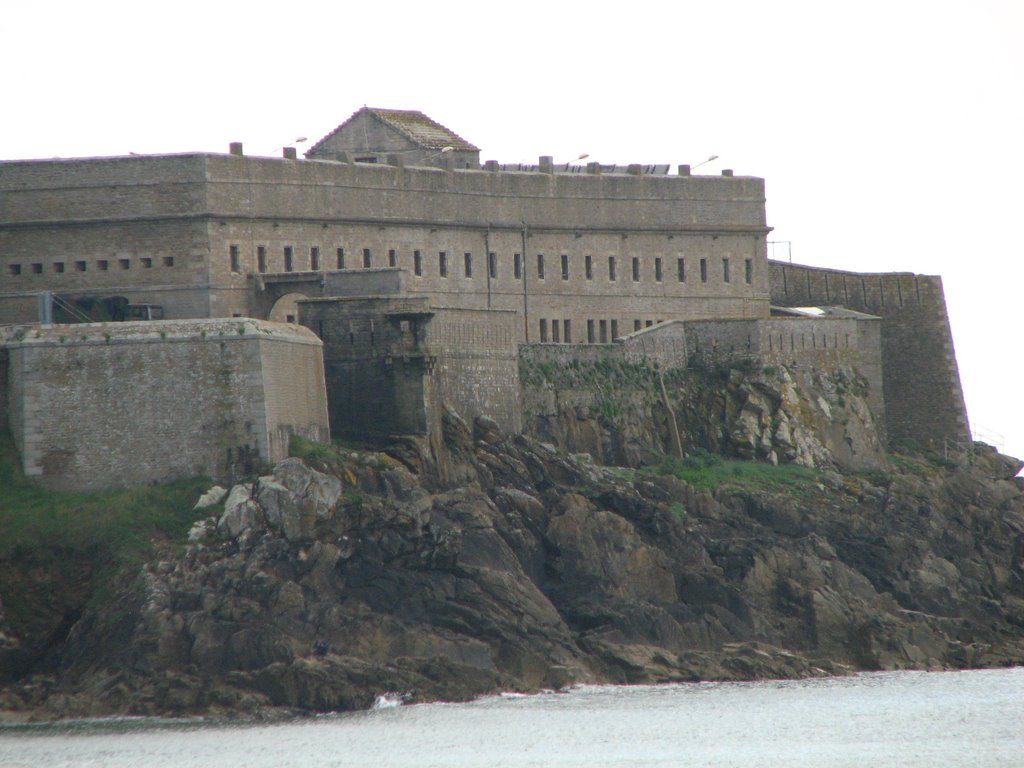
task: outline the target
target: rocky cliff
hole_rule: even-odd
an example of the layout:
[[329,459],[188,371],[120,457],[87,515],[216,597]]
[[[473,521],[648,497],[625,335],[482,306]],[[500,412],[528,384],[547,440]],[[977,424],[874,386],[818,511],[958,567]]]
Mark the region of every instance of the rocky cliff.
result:
[[[501,689],[556,688],[575,681],[625,682],[803,676],[866,669],[977,667],[1024,663],[1024,494],[1014,477],[1021,464],[983,447],[955,461],[923,452],[900,454],[871,469],[839,471],[825,440],[784,414],[805,409],[807,392],[777,397],[787,380],[761,371],[724,375],[725,387],[704,399],[719,405],[730,446],[749,445],[751,461],[728,461],[690,446],[688,459],[665,458],[640,469],[605,467],[532,438],[502,434],[487,418],[468,425],[449,412],[436,445],[409,438],[380,453],[324,447],[278,464],[272,474],[205,498],[187,544],[157,544],[157,556],[124,579],[114,599],[79,602],[72,626],[25,635],[0,617],[0,634],[9,646],[50,642],[49,668],[24,662],[40,655],[8,653],[0,708],[47,717],[122,714],[249,714],[365,708],[382,692],[397,692],[409,700],[463,698]],[[574,409],[562,435],[600,415]],[[814,438],[824,453],[802,452],[798,442]]]

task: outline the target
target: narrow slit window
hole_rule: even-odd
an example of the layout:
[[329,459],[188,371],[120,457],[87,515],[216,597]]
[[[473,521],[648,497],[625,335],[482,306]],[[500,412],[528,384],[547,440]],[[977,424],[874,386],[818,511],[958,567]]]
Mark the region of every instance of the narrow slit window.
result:
[[283,251],[284,255],[284,271],[289,272],[293,271],[294,263],[294,250],[292,246],[285,246]]
[[632,257],[632,279],[635,283],[640,281],[640,262],[638,257]]
[[498,275],[497,256],[496,252],[490,252],[488,255],[488,274],[491,279],[496,279]]
[[397,267],[397,254],[395,249],[389,249],[388,254],[388,259],[389,267]]
[[313,271],[320,271],[320,248],[315,246],[310,248],[310,269]]
[[414,274],[417,276],[422,276],[422,255],[420,250],[414,250],[413,257]]
[[585,280],[593,280],[593,259],[591,255],[587,255],[585,258]]
[[439,273],[441,278],[447,278],[448,274],[448,270],[447,253],[442,250],[439,254]]
[[514,279],[522,279],[522,255],[518,253],[514,253],[513,265]]
[[587,342],[591,344],[595,342],[595,323],[593,319],[587,319]]
[[616,261],[616,256],[608,256],[608,264],[609,280],[614,282],[617,278]]
[[368,248],[363,248],[363,268],[368,269],[372,267],[372,251]]
[[563,341],[567,344],[572,342],[571,331],[571,322],[568,318],[563,321]]
[[472,253],[466,252],[464,255],[464,276],[467,278],[472,278],[473,272],[473,260]]
[[661,257],[655,257],[655,278],[656,282],[662,282],[663,278],[663,270],[662,261]]
[[753,260],[749,258],[745,259],[745,281],[748,285],[752,283],[753,271]]
[[677,260],[677,278],[678,282],[685,282],[685,261],[683,257],[679,257]]
[[240,254],[239,247],[236,243],[229,246],[229,252],[230,272],[237,273],[241,271],[240,262]]
[[548,334],[547,319],[539,319],[539,327],[540,339],[541,343],[547,343],[548,339]]
[[561,274],[562,280],[569,280],[569,258],[567,254],[561,254]]
[[343,247],[338,247],[336,250],[336,267],[339,271],[345,269],[345,252]]
[[257,246],[257,264],[258,272],[263,273],[267,272],[267,252],[265,246]]
[[707,271],[707,258],[700,258],[700,273],[701,281],[706,283],[708,278]]
[[722,262],[723,266],[723,282],[728,283],[731,281],[730,266],[730,258],[723,258]]
[[545,263],[543,254],[537,254],[537,277],[541,280],[545,279]]

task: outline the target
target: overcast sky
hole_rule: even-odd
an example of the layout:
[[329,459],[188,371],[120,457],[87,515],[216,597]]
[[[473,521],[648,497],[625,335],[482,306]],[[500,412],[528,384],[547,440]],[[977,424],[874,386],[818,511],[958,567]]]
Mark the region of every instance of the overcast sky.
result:
[[909,271],[943,276],[971,424],[1010,453],[1024,457],[1024,410],[1018,401],[1023,365],[1018,333],[1024,294],[1024,98],[1024,0],[862,0],[856,3],[789,0],[718,0],[614,3],[606,11],[589,2],[411,3],[304,2],[293,5],[184,0],[173,3],[23,1],[5,6],[0,61],[0,159],[226,150],[230,141],[244,141],[247,153],[271,154],[301,135],[315,142],[363,105],[421,110],[482,148],[482,159],[533,163],[540,154],[566,162],[586,151],[594,162],[695,164],[715,153],[721,158],[701,169],[716,174],[723,168],[766,178],[771,239],[790,242],[794,262],[861,271]]

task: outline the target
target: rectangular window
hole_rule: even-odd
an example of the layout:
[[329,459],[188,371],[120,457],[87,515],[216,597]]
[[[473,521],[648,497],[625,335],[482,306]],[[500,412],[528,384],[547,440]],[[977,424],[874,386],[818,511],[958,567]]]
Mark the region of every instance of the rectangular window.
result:
[[[56,262],[53,264],[54,272],[59,273],[64,273],[65,269],[65,262]],[[129,261],[126,259],[122,259],[122,268],[127,269],[128,267],[124,265]]]
[[545,271],[544,254],[537,254],[537,277],[542,280],[545,279]]
[[488,255],[488,274],[491,279],[496,279],[498,270],[497,265],[497,254],[491,251]]
[[730,258],[723,258],[722,262],[723,266],[723,282],[728,283],[730,282]]
[[514,253],[514,278],[518,280],[522,278],[522,256],[518,253]]
[[591,255],[587,255],[585,258],[585,276],[586,280],[593,280],[593,260]]
[[599,339],[601,343],[607,343],[608,339],[607,332],[607,321],[603,319],[599,320]]
[[616,256],[608,256],[608,272],[610,281],[614,281],[617,279],[616,268]]
[[265,246],[257,246],[257,264],[258,272],[263,273],[267,272],[267,252]]
[[662,260],[661,257],[655,257],[655,280],[658,282],[662,282],[663,278]]
[[569,280],[569,258],[567,254],[561,254],[561,275],[563,280]]
[[591,344],[595,342],[595,325],[593,319],[587,319],[587,342]]
[[14,275],[21,275],[21,264],[8,264],[8,270],[9,274]]
[[677,260],[677,274],[678,282],[685,282],[685,262],[683,257],[679,257]]
[[646,320],[645,323],[645,327],[648,328],[652,327],[653,323],[653,321],[651,320]]
[[464,274],[466,278],[472,278],[473,265],[472,254],[467,251],[464,255]]
[[539,321],[540,343],[546,343],[548,340],[547,319],[540,319]]
[[[107,271],[109,267],[109,263],[108,260],[102,259],[97,261],[97,269],[101,271]],[[168,257],[164,257],[166,262],[166,260]]]
[[372,254],[370,248],[363,248],[363,268],[369,269],[372,265]]
[[234,273],[240,272],[240,258],[239,247],[236,243],[229,245],[229,255],[230,271]]
[[[87,271],[87,262],[83,260],[75,262],[76,271],[83,272]],[[152,259],[149,259],[150,265],[152,264]]]
[[[152,258],[148,257],[141,257],[140,261],[143,268],[148,269],[152,268],[153,264]],[[77,262],[75,263],[83,265],[79,271],[84,271],[84,267],[85,262]]]
[[417,276],[422,276],[422,255],[420,250],[414,250],[414,274]]
[[640,265],[638,257],[632,257],[632,280],[635,282],[639,282],[640,278]]
[[707,273],[707,258],[700,258],[700,275],[701,281],[706,283],[708,278]]
[[313,271],[320,271],[320,251],[319,247],[310,247],[310,269]]
[[[119,265],[122,270],[126,270],[130,269],[130,260],[126,258],[118,259]],[[63,272],[63,263],[59,263],[54,265],[57,272]]]
[[635,319],[633,323],[633,328],[634,332],[640,331],[642,327],[642,323],[640,319]]
[[[175,261],[173,256],[166,256],[162,258],[162,262],[164,267],[174,267]],[[102,269],[106,269],[105,265]]]
[[397,252],[393,249],[389,249],[388,254],[388,259],[389,267],[397,267]]
[[284,256],[284,271],[289,272],[293,271],[294,250],[292,246],[285,246],[283,250]]
[[43,263],[31,263],[31,272],[34,274],[43,274]]
[[572,339],[571,334],[571,322],[568,318],[563,321],[563,339],[566,344],[571,343]]
[[447,278],[448,272],[447,254],[442,250],[439,254],[439,273],[441,278]]
[[336,250],[336,267],[339,271],[345,269],[345,252],[343,247],[338,247]]
[[753,269],[753,260],[749,258],[745,260],[745,281],[748,285],[752,283]]
[[618,324],[617,319],[611,319],[611,340],[615,340],[618,336]]
[[560,324],[558,320],[551,320],[552,338],[553,343],[560,343]]

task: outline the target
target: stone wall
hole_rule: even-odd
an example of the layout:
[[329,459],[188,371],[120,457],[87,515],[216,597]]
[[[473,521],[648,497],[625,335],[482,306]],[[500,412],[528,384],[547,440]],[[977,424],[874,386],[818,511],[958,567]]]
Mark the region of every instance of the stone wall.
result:
[[8,341],[11,428],[26,473],[51,488],[81,490],[164,481],[183,476],[206,475],[225,482],[257,471],[287,456],[288,438],[293,432],[318,441],[329,440],[320,343],[311,332],[296,327],[248,320],[208,320],[87,324],[30,328],[21,338]]
[[882,378],[889,436],[910,438],[940,448],[944,440],[969,441],[970,432],[940,277],[905,273],[865,274],[816,268],[770,261],[772,303],[781,306],[840,305],[882,317],[880,339]]

